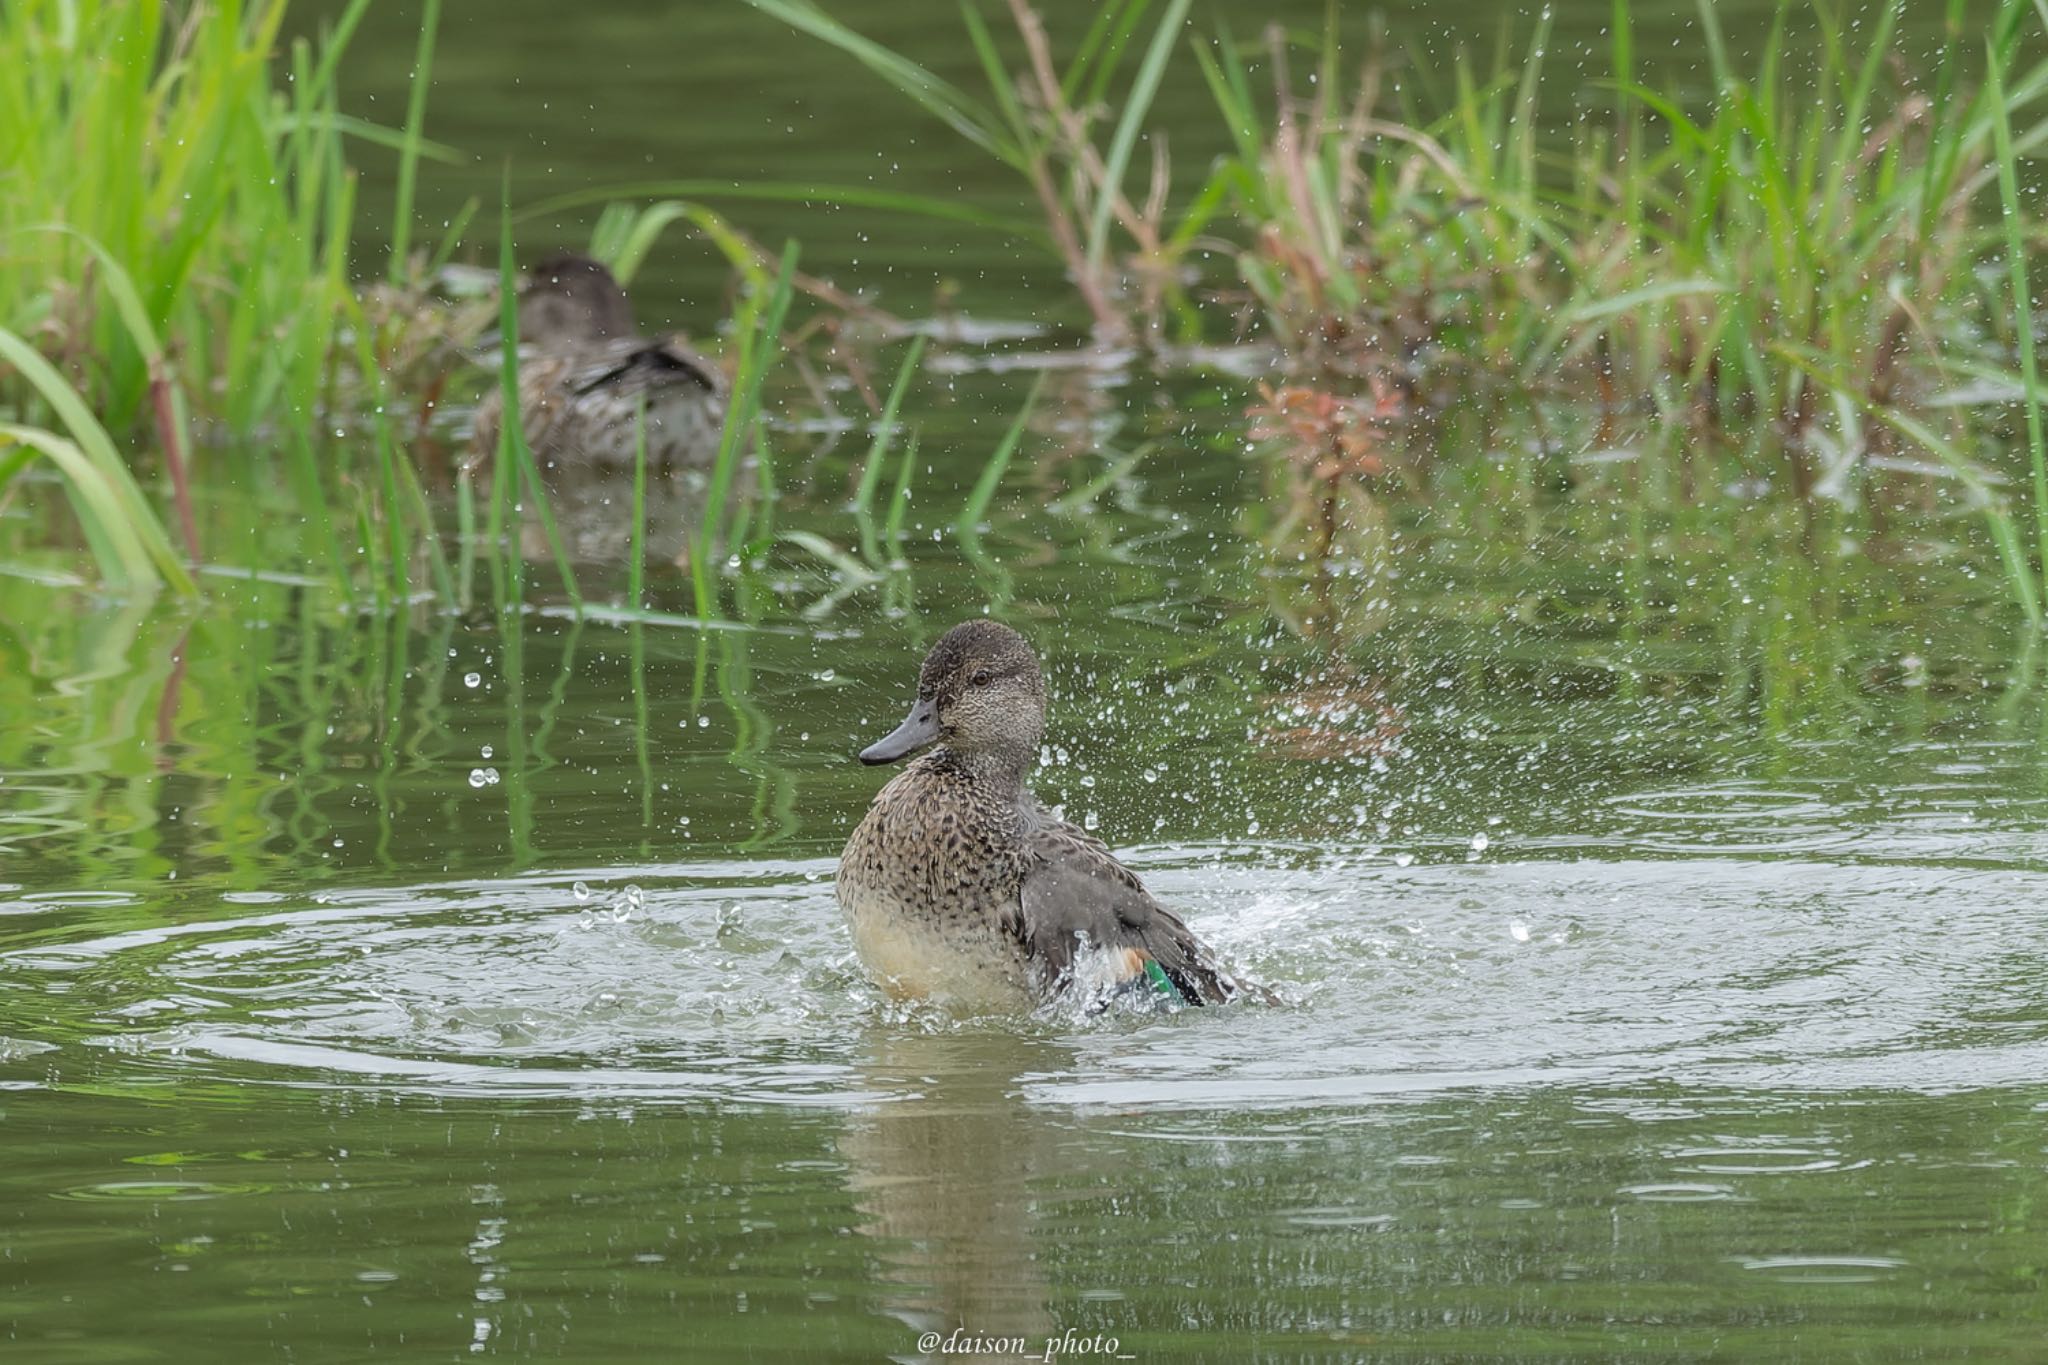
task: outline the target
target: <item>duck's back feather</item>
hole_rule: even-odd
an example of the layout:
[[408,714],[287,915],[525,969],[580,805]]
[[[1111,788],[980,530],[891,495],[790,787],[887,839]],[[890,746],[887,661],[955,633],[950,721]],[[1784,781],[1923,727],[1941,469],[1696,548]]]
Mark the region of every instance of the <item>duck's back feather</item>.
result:
[[1133,974],[1144,972],[1144,961],[1154,962],[1189,1004],[1223,1004],[1247,989],[1222,969],[1181,919],[1154,898],[1135,875],[1118,862],[1103,843],[1073,825],[1048,818],[1025,834],[1029,857],[1021,889],[1022,930],[1028,955],[1051,987],[1071,978],[1076,953],[1084,944],[1097,949],[1134,951],[1139,960],[1131,964]]
[[[630,467],[636,457],[636,422],[644,403],[648,463],[656,470],[708,462],[717,449],[723,416],[724,380],[716,367],[675,338],[624,337],[572,350],[535,354],[520,365],[520,408],[524,437],[547,471],[559,464]],[[496,451],[502,412],[500,391],[491,388],[481,399],[473,424],[472,449],[464,470],[481,469]]]

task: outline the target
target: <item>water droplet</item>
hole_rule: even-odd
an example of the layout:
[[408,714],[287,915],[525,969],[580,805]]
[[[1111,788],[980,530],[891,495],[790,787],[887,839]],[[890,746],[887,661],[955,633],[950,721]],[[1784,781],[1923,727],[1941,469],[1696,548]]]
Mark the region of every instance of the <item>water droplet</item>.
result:
[[469,785],[473,788],[480,788],[498,783],[501,777],[495,768],[478,767],[472,769],[469,775]]
[[1511,921],[1509,927],[1510,936],[1516,941],[1523,943],[1529,942],[1531,937],[1531,931],[1528,925],[1520,921]]
[[587,901],[592,893],[587,883],[580,880],[572,884],[572,894],[578,902]]
[[472,671],[465,674],[463,680],[465,686],[472,689],[480,686],[482,679],[480,673]]
[[482,758],[489,759],[493,757],[494,753],[493,746],[486,744],[481,747],[480,754]]
[[1405,868],[1411,866],[1414,861],[1413,855],[1405,852],[1395,855],[1394,862],[1397,867]]
[[1470,841],[1470,848],[1475,853],[1484,853],[1491,843],[1489,837],[1484,831],[1473,835]]
[[1142,776],[1144,781],[1148,783],[1157,783],[1159,774],[1156,769],[1149,767],[1143,770]]

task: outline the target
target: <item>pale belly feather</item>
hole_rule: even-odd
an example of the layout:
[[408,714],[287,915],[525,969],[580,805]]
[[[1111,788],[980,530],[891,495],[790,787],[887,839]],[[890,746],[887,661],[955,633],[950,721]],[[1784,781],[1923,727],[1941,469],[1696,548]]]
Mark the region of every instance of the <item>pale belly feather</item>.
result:
[[856,950],[876,981],[892,998],[933,1000],[975,1007],[1011,1009],[1032,999],[1020,958],[1007,944],[989,941],[985,935],[951,935],[929,920],[910,916],[884,892],[871,887],[847,886],[844,904]]

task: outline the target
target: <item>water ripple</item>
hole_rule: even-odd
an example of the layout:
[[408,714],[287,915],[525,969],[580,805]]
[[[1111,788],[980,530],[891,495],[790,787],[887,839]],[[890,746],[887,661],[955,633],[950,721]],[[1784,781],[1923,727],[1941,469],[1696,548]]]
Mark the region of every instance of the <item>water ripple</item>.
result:
[[[1132,861],[1223,953],[1291,998],[1290,1008],[1193,1011],[1160,1020],[967,1020],[887,1004],[864,982],[831,896],[829,860],[657,864],[633,869],[219,901],[214,916],[26,946],[0,956],[0,996],[38,1003],[32,1017],[0,1017],[17,1065],[52,1044],[88,1048],[138,1075],[199,1072],[293,1084],[861,1106],[881,1094],[853,1066],[860,1038],[876,1029],[999,1031],[1051,1041],[1062,1060],[1018,1081],[1032,1102],[1073,1107],[1272,1108],[1390,1102],[1437,1091],[1669,1080],[1689,1086],[1822,1090],[1875,1085],[1935,1092],[2030,1082],[2048,1068],[2048,929],[2032,911],[2048,894],[2043,873],[1791,860],[1396,863],[1342,849],[1289,845],[1264,859],[1241,845],[1137,849]],[[1824,1142],[1753,1152],[1702,1141],[1673,1156],[1672,1174],[1752,1175],[1847,1168]]]

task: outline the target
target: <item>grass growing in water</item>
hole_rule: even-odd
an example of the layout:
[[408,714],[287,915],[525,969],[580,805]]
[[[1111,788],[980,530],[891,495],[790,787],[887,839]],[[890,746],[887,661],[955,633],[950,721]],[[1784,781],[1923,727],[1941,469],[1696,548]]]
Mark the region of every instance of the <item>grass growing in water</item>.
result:
[[45,359],[17,335],[0,327],[0,357],[23,372],[76,437],[18,423],[0,423],[0,487],[10,483],[38,454],[54,466],[105,581],[116,590],[153,589],[167,580],[183,593],[193,592],[192,582],[170,545],[167,535],[101,426]]
[[238,432],[313,419],[336,364],[337,324],[361,319],[347,268],[355,176],[343,144],[350,137],[396,148],[407,176],[420,157],[460,158],[420,135],[420,97],[402,135],[338,113],[336,70],[368,0],[353,0],[336,22],[333,38],[317,48],[301,39],[288,50],[292,80],[281,89],[272,83],[285,0],[206,0],[183,10],[106,0],[23,0],[0,11],[0,60],[13,75],[0,89],[0,164],[15,169],[7,183],[11,219],[22,226],[63,225],[71,233],[10,235],[0,259],[0,315],[25,324],[117,433],[135,423],[147,394],[150,366],[131,330],[101,304],[88,242],[97,244],[132,280],[156,334],[173,342],[198,417],[219,420]]
[[[1028,0],[1008,0],[1008,15],[1028,61],[1021,75],[1007,69],[988,26],[971,4],[960,11],[990,94],[984,101],[834,19],[809,0],[747,0],[753,6],[835,46],[1019,175],[1043,218],[1049,242],[1088,309],[1099,341],[1114,345],[1133,340],[1138,320],[1190,306],[1172,263],[1165,222],[1170,170],[1164,137],[1151,136],[1148,191],[1135,200],[1125,188],[1139,138],[1190,9],[1190,0],[1170,0],[1148,35],[1141,34],[1150,0],[1112,0],[1100,6],[1084,38],[1063,66],[1055,59],[1044,24]],[[1146,37],[1135,70],[1115,106],[1109,104],[1126,51],[1140,36]],[[1102,124],[1115,115],[1105,143]],[[844,190],[824,197],[847,199]]]
[[[764,380],[782,353],[782,330],[792,298],[798,248],[794,243],[787,244],[773,278],[756,277],[735,317],[736,374],[731,387],[716,457],[710,472],[702,524],[690,547],[689,566],[697,615],[706,619],[717,616],[720,604],[713,578],[716,564],[728,546],[743,546],[748,554],[772,540],[773,456],[761,413]],[[751,446],[755,453],[756,511],[751,511],[739,496],[737,479],[743,454]],[[749,543],[750,529],[759,531],[759,544]]]
[[[1923,81],[1892,66],[1897,5],[1857,27],[1815,8],[1819,40],[1795,58],[1790,5],[1753,65],[1731,62],[1710,5],[1699,8],[1714,92],[1687,105],[1646,84],[1623,3],[1611,28],[1610,117],[1561,146],[1536,135],[1546,116],[1545,29],[1495,67],[1461,64],[1442,98],[1396,97],[1388,63],[1348,66],[1334,39],[1278,35],[1246,48],[1220,33],[1191,47],[1233,146],[1190,201],[1176,202],[1161,139],[1147,135],[1155,98],[1188,48],[1187,3],[1104,5],[1063,58],[1025,0],[968,12],[962,34],[980,61],[983,94],[973,96],[861,38],[803,0],[759,0],[795,25],[836,43],[1013,170],[1099,339],[1228,339],[1236,319],[1204,299],[1241,297],[1305,385],[1352,396],[1382,379],[1423,415],[1484,382],[1552,422],[1542,451],[1623,450],[1627,480],[1562,469],[1556,479],[1680,508],[1735,484],[1875,533],[1899,511],[1982,516],[2019,600],[2039,616],[2038,559],[2048,538],[2048,481],[2025,296],[2037,224],[2023,215],[2018,162],[2040,146],[2048,66],[2023,60],[2024,3],[1997,7],[1982,68],[1962,4],[1950,4],[1950,41]],[[0,14],[0,47],[26,76],[0,93],[0,143],[34,174],[31,212],[73,231],[15,234],[0,262],[0,299],[118,441],[153,423],[172,463],[186,425],[280,430],[317,560],[367,565],[378,596],[466,595],[435,539],[402,408],[420,396],[392,371],[405,311],[353,296],[348,246],[354,192],[343,139],[376,139],[398,152],[400,205],[386,287],[412,288],[409,198],[427,143],[421,82],[395,134],[341,119],[333,96],[339,55],[367,0],[343,8],[331,44],[292,50],[290,86],[273,88],[266,62],[284,0],[209,0],[178,22],[151,8],[25,0]],[[691,581],[701,607],[727,551],[766,543],[774,467],[756,428],[723,446]],[[69,137],[108,152],[151,121],[142,176],[101,199],[84,194],[80,171],[109,157],[59,157]],[[608,224],[623,277],[682,206]],[[1441,446],[1369,476],[1424,487],[1442,468],[1476,463]],[[368,439],[330,447],[299,434],[328,431],[353,394]],[[863,471],[868,506],[909,485],[895,454]],[[32,429],[66,437],[39,389],[20,385]],[[740,477],[745,445],[762,445],[764,497],[750,502]],[[131,277],[141,330],[107,303],[119,275]],[[767,369],[759,330],[740,346],[742,376]],[[119,58],[118,75],[88,90],[75,72]],[[433,58],[432,6],[417,51],[422,79]],[[889,541],[869,521],[862,549],[872,561]],[[2031,487],[2032,513],[2006,505],[2017,487]],[[27,468],[21,445],[0,472]]]
[[[0,327],[0,355],[24,380],[70,436],[18,422],[0,427],[0,494],[5,494],[32,454],[41,453],[55,468],[104,581],[118,591],[150,591],[165,583],[183,596],[197,590],[153,510],[99,419],[51,362],[17,334]],[[120,320],[146,362],[151,406],[173,479],[175,499],[188,554],[198,557],[198,535],[185,472],[185,403],[135,289],[120,264],[94,242],[82,242],[105,274],[105,286]]]
[[[438,326],[433,314],[366,310],[350,277],[355,179],[344,144],[351,139],[395,148],[407,186],[421,157],[456,158],[421,134],[434,13],[430,5],[406,128],[397,134],[338,113],[336,69],[369,0],[350,0],[325,43],[289,46],[289,83],[274,82],[285,0],[206,0],[181,8],[106,0],[22,0],[0,9],[0,161],[12,230],[0,239],[0,318],[42,354],[119,451],[149,429],[168,472],[188,554],[199,555],[185,462],[199,455],[186,434],[197,429],[268,435],[287,448],[372,409],[379,420],[375,441],[325,441],[294,463],[293,496],[322,557],[333,532],[329,504],[393,531],[393,545],[433,535],[408,462],[387,440],[386,356],[413,343],[398,333],[415,324]],[[28,425],[57,416],[50,388],[16,363],[0,388]],[[109,585],[147,588],[147,580],[116,564],[102,525],[86,533]],[[402,202],[392,278],[406,280],[409,209]],[[125,500],[131,530],[148,541],[147,500]],[[391,591],[403,557],[377,553]]]
[[[2048,62],[2023,56],[2036,16],[2025,0],[2000,0],[1981,45],[1962,0],[1948,0],[1946,41],[1929,74],[1898,60],[1898,0],[1852,25],[1836,5],[1781,6],[1752,66],[1737,67],[1709,0],[1696,7],[1713,90],[1694,102],[1646,84],[1625,0],[1615,0],[1604,89],[1612,117],[1565,123],[1544,91],[1548,18],[1490,70],[1459,58],[1447,91],[1430,98],[1430,72],[1343,57],[1333,27],[1315,40],[1273,29],[1252,49],[1221,32],[1192,47],[1232,146],[1191,200],[1170,204],[1161,159],[1142,209],[1126,214],[1126,152],[1160,81],[1183,11],[1167,7],[1117,109],[1082,119],[1072,109],[1103,110],[1145,5],[1106,5],[1062,73],[1027,0],[1007,0],[1028,68],[1011,75],[974,8],[963,11],[991,96],[981,102],[797,0],[752,1],[843,50],[1020,175],[1102,339],[1228,340],[1248,309],[1296,382],[1355,402],[1396,392],[1424,438],[1389,454],[1388,472],[1418,488],[1472,456],[1426,438],[1438,416],[1480,393],[1535,416],[1544,456],[1613,449],[1630,465],[1626,481],[1598,481],[1642,506],[1684,510],[1727,489],[1847,531],[1883,535],[1902,516],[1948,516],[1955,502],[1982,520],[2018,604],[2041,620],[2040,559],[2048,554],[2048,452],[2043,452],[2025,256],[2042,238],[2019,198],[2017,162],[2048,142]],[[1140,288],[1103,288],[1101,225],[1114,219],[1134,248],[1121,273]],[[2026,407],[2025,465],[2011,460],[2014,403]],[[2006,489],[2024,478],[2034,515],[2014,516]],[[1547,120],[1578,130],[1561,144],[1538,133]],[[1796,53],[1787,33],[1804,21],[1815,33]],[[1577,479],[1562,464],[1524,483]],[[1184,303],[1204,296],[1244,306],[1231,311]],[[1114,117],[1107,153],[1094,133]]]

